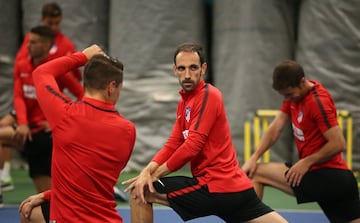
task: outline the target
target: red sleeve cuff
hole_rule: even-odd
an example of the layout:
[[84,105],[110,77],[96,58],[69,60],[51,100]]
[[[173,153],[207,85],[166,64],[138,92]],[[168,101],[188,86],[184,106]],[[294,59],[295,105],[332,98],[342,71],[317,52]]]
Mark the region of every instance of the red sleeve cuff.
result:
[[76,55],[80,59],[82,64],[86,64],[86,63],[88,60],[85,54],[81,52],[77,52],[72,55]]
[[51,190],[46,190],[48,191],[43,192],[44,198],[45,200],[49,201],[51,197]]

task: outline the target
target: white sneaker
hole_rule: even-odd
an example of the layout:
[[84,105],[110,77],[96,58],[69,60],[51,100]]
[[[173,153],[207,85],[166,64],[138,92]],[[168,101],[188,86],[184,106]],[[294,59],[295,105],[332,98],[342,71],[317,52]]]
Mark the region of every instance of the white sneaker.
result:
[[8,178],[4,180],[5,179],[1,179],[1,190],[4,191],[10,191],[14,190],[15,187],[14,186],[13,181],[11,177],[8,177]]

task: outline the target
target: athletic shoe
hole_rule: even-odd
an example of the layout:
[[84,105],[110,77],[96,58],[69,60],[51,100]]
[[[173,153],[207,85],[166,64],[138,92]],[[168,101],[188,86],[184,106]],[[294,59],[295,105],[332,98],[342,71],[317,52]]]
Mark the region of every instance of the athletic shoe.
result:
[[3,208],[4,206],[2,194],[0,194],[0,208]]
[[11,177],[8,178],[4,180],[3,178],[1,181],[1,190],[4,191],[10,191],[14,190],[15,187],[14,186],[13,181]]
[[127,194],[122,190],[115,186],[113,187],[114,191],[114,196],[115,200],[123,202],[128,202],[129,199]]

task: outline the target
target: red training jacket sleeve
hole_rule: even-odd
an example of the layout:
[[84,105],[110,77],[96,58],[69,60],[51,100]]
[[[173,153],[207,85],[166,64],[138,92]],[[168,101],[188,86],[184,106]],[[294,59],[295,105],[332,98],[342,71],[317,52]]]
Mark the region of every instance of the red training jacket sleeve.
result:
[[176,150],[183,142],[184,140],[182,136],[181,129],[177,120],[173,127],[171,134],[167,141],[161,150],[157,153],[156,154],[152,160],[160,165],[161,165],[169,159]]
[[82,79],[82,74],[80,70],[81,69],[76,69],[71,71],[74,77],[79,81],[83,80]]
[[59,57],[41,65],[33,71],[33,78],[39,103],[43,112],[51,127],[53,129],[56,125],[62,118],[65,110],[66,105],[72,101],[68,101],[68,97],[60,91],[55,78],[83,65],[87,62],[87,58],[83,53],[79,52],[68,56]]
[[51,197],[51,190],[47,190],[43,192],[44,198],[45,200],[49,201]]
[[72,94],[73,95],[79,100],[83,97],[84,93],[84,90],[78,79],[74,76],[72,72],[68,72],[66,73],[67,74],[61,75],[56,79],[59,85],[60,90],[64,89],[62,88],[67,88]]
[[200,152],[202,150],[207,139],[207,137],[198,132],[194,131],[189,131],[189,136],[185,141],[172,155],[167,161],[167,166],[170,171],[173,172],[181,168]]

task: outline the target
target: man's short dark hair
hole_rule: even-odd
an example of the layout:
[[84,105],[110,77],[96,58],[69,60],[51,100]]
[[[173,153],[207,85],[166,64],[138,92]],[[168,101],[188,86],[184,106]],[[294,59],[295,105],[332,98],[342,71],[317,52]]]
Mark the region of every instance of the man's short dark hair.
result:
[[84,71],[84,87],[88,89],[93,89],[102,90],[106,89],[106,87],[111,81],[115,81],[117,85],[118,84],[122,83],[123,79],[123,73],[124,67],[122,62],[107,55],[103,55],[99,54],[94,56],[89,60],[85,66]]
[[41,25],[40,26],[36,26],[32,28],[31,27],[30,33],[36,34],[40,36],[42,38],[52,43],[54,42],[55,38],[56,35],[54,31],[47,26]]
[[274,70],[273,73],[273,83],[272,85],[273,89],[277,90],[277,91],[285,89],[289,87],[296,87],[300,86],[301,79],[305,76],[304,71],[301,65],[296,62],[292,60],[285,60],[277,65]]
[[62,12],[61,8],[58,4],[54,2],[49,2],[51,3],[45,3],[42,8],[42,18],[49,17],[60,17],[62,16]]
[[174,64],[176,64],[176,56],[181,52],[193,52],[197,53],[200,59],[200,63],[201,65],[205,63],[206,63],[205,54],[205,52],[202,46],[198,44],[194,43],[184,43],[180,45],[179,45],[174,54],[174,56],[173,61],[174,59]]

